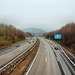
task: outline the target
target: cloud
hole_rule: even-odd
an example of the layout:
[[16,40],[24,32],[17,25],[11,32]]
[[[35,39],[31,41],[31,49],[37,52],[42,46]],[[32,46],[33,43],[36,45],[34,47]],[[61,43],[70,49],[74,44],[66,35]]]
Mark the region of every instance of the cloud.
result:
[[20,29],[33,27],[36,28],[40,28],[44,30],[51,29],[57,29],[68,23],[73,22],[75,22],[75,3],[74,5],[75,1],[73,0],[8,0],[4,1],[6,0],[1,0],[0,5],[0,23],[2,23],[2,22],[6,24],[12,24],[16,27]]

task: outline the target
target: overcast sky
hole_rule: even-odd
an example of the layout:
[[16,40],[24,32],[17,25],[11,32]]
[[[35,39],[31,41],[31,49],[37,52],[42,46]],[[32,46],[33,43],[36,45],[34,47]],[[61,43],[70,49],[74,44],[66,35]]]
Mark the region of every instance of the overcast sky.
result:
[[39,28],[45,30],[53,30],[61,28],[62,26],[68,23],[75,22],[75,0],[0,0],[0,23],[9,24],[11,24],[20,29],[29,28]]

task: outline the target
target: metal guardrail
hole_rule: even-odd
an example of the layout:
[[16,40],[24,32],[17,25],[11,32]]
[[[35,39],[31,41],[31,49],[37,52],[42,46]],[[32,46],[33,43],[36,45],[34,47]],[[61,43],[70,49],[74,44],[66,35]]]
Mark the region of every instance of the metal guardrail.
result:
[[[37,44],[37,40],[36,43],[30,47],[29,48],[1,68],[0,68],[0,75],[2,74],[2,72],[5,72],[7,69],[9,69],[11,66],[12,68],[6,74],[6,75],[9,75],[10,72],[12,72],[15,69],[17,65],[18,66],[26,58],[26,56],[28,56],[28,54],[36,47]],[[29,50],[29,51],[28,50]],[[28,52],[27,51],[28,51]],[[27,53],[26,52],[27,52]],[[26,53],[26,54],[25,53]],[[25,55],[24,55],[25,54]]]
[[[60,44],[64,47],[71,51],[71,52],[75,54],[75,52],[73,50],[66,46],[61,43],[57,42],[59,44]],[[56,41],[54,41],[55,42],[56,44]]]
[[[60,48],[62,50],[63,54],[61,53],[61,55],[65,62],[66,63],[70,71],[71,71],[72,75],[75,75],[75,71],[74,71],[75,70],[75,64],[70,60],[70,58],[66,55],[66,53],[63,51],[62,47],[59,44],[58,45]],[[47,41],[48,43],[51,46],[52,50],[55,50],[54,47],[51,43]],[[56,57],[55,51],[53,51]],[[66,59],[68,59],[66,60]],[[69,60],[67,61],[67,60]],[[68,62],[69,61],[69,63]],[[70,64],[72,64],[70,65]],[[71,66],[71,65],[73,65]],[[60,52],[61,52],[61,51]],[[74,68],[74,69],[73,69]]]
[[[58,43],[58,46],[62,51],[66,57],[71,63],[75,68],[75,63],[72,62],[72,61],[66,54],[60,45]],[[50,44],[52,46],[53,50],[55,48]]]

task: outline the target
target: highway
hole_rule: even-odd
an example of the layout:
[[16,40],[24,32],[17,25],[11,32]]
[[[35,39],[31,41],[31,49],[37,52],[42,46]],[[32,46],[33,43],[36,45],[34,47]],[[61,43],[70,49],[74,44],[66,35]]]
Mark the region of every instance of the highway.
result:
[[33,62],[33,67],[32,65],[31,69],[28,70],[26,74],[25,72],[25,75],[61,75],[61,72],[56,59],[54,53],[53,53],[51,48],[48,43],[44,40],[40,38],[40,46],[38,51],[39,51],[34,63]]
[[[13,46],[0,50],[0,56],[12,51],[18,48],[18,46],[17,48],[15,44],[14,46]],[[18,44],[20,47],[26,44],[28,40],[29,41],[32,39],[28,39],[27,41],[22,42]]]
[[[63,47],[56,43],[50,40],[44,38],[38,37],[40,41],[39,49],[38,50],[34,58],[30,64],[29,65],[27,69],[23,75],[75,75],[75,63],[69,58],[65,52],[64,53]],[[35,44],[36,40],[35,36],[34,38],[33,38],[30,40],[28,40],[32,43],[29,44],[29,42],[25,42],[19,47],[14,49],[14,48],[10,51],[5,52],[5,53],[0,56],[0,67],[1,67],[7,63],[11,60],[15,58],[17,56],[21,54],[27,49]],[[75,61],[75,57],[69,53],[70,54],[72,59]],[[59,47],[58,48],[56,51],[55,46]],[[31,41],[35,40],[34,41],[34,42]]]
[[[71,61],[71,60],[65,53],[62,48],[63,47],[59,48],[58,45],[53,42],[49,40],[46,40],[49,44],[51,46],[52,50],[53,51],[55,55],[60,68],[61,68],[61,71],[63,75],[75,75],[75,63]],[[54,49],[54,46],[56,46],[60,49],[56,50]],[[74,59],[75,61],[75,58],[73,58]],[[74,56],[73,55],[73,57],[74,57]]]
[[[19,47],[13,46],[12,47],[6,48],[1,50],[0,52],[0,56],[12,51],[18,48]],[[26,42],[22,42],[20,45],[19,43],[20,47],[25,44],[26,44]]]
[[[36,38],[34,38],[30,40],[31,43],[29,44],[29,42],[26,43],[26,44],[24,44],[21,46],[0,56],[0,67],[4,65],[14,58],[23,52],[22,52],[25,51],[28,47],[32,46],[36,42]],[[34,40],[34,42],[32,42]],[[35,39],[35,40],[34,39]]]
[[[40,38],[40,46],[38,51],[36,55],[29,68],[27,69],[29,70],[25,73],[23,74],[26,75],[75,75],[75,64],[72,62],[71,61],[65,54],[62,49],[59,48],[59,46],[55,43],[51,41],[46,39]],[[54,48],[56,45],[59,49],[57,50],[54,49]]]

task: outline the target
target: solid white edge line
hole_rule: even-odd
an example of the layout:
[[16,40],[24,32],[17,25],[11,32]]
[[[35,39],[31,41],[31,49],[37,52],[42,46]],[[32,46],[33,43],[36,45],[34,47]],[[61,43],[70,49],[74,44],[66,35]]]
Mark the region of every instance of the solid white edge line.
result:
[[40,46],[39,44],[39,48],[37,52],[37,53],[34,58],[31,65],[30,66],[26,74],[27,75],[28,75],[28,74],[34,63],[38,55],[40,47]]
[[[7,67],[5,66],[7,66],[20,56],[23,54],[35,44],[32,45],[29,47],[23,52],[13,59],[8,63],[2,67],[1,66],[0,71],[5,68]],[[36,41],[35,40],[35,42],[36,42]]]
[[75,65],[72,61],[66,54],[60,45],[58,44],[62,50],[65,55],[68,59],[73,65],[74,67]]
[[45,62],[47,62],[47,57],[45,57]]
[[[75,65],[73,61],[68,57],[60,45],[57,43],[61,49],[62,51],[70,62],[71,62],[74,67],[75,67]],[[49,41],[50,41],[50,40],[49,39]]]

